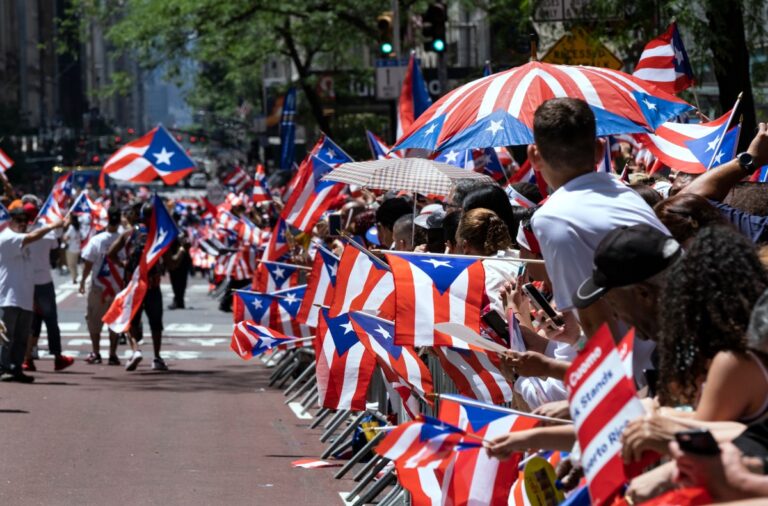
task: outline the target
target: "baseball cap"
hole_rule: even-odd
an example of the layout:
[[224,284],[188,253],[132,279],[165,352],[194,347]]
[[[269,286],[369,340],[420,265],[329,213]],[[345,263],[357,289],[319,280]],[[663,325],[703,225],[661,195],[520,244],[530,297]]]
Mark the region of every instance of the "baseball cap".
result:
[[25,211],[23,202],[19,199],[15,199],[8,207],[9,213],[12,216],[17,216],[26,215],[26,211]]
[[640,283],[662,272],[674,262],[682,253],[682,248],[674,238],[647,224],[624,226],[608,233],[599,244],[594,255],[593,275],[583,282],[573,295],[573,303],[576,308],[585,308],[599,299],[610,289]]
[[[445,212],[441,204],[430,204],[422,208],[418,216],[414,220],[415,225],[428,229],[441,227],[442,219],[445,215]],[[435,220],[439,219],[439,223]]]

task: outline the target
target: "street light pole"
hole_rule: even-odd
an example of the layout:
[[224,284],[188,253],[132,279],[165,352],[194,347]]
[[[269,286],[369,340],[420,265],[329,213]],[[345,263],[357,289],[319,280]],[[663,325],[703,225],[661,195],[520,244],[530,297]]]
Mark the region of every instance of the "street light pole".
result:
[[394,52],[397,58],[402,58],[401,51],[400,26],[400,17],[399,0],[391,0],[392,10],[393,15],[392,19],[393,29],[392,31]]

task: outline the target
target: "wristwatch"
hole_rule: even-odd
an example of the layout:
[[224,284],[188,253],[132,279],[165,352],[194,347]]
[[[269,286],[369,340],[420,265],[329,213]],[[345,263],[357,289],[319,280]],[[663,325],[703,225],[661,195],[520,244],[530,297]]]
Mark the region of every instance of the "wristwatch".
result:
[[736,158],[739,164],[743,171],[750,175],[754,173],[756,169],[752,155],[747,152],[742,152],[737,155]]

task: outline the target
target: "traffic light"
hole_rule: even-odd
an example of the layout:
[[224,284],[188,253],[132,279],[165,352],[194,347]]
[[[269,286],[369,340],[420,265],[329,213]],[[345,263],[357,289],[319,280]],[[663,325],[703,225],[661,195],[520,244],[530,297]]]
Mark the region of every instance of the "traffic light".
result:
[[390,56],[394,53],[393,36],[393,13],[389,11],[381,13],[377,18],[377,22],[379,49],[380,53],[385,56]]
[[445,2],[434,2],[429,5],[427,10],[422,16],[422,33],[424,41],[424,50],[431,51],[439,53],[444,52],[446,47],[446,28],[447,14]]

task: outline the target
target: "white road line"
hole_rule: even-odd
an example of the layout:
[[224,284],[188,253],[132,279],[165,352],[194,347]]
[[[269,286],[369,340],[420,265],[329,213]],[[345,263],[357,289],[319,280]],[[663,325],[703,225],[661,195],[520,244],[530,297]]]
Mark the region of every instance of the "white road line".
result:
[[57,289],[56,294],[56,303],[58,304],[60,303],[76,292],[76,290],[74,289],[63,289],[59,291]]
[[199,333],[206,333],[211,331],[214,325],[210,324],[202,324],[180,323],[172,323],[165,326],[164,331],[169,332]]
[[221,338],[207,338],[209,339],[201,338],[192,338],[187,340],[191,343],[199,344],[200,346],[209,347],[214,347],[227,342],[227,339]]
[[290,402],[288,405],[289,407],[297,417],[299,419],[304,420],[308,420],[314,418],[311,414],[305,411],[303,406],[298,402]]
[[59,322],[59,328],[61,332],[74,332],[79,330],[81,326],[81,323],[77,322]]

